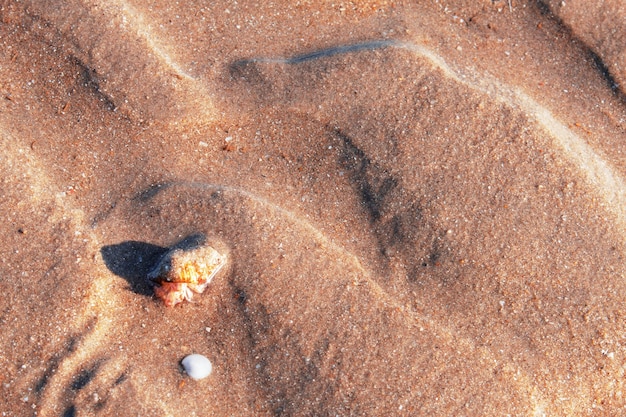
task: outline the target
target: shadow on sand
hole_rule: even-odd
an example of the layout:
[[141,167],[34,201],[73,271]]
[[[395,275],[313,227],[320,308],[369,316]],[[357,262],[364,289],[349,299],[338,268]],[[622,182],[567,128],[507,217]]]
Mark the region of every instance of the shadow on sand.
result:
[[204,243],[206,239],[205,235],[199,233],[190,235],[171,247],[163,247],[144,242],[136,241],[126,241],[118,244],[105,246],[101,248],[101,254],[108,269],[114,274],[123,278],[128,281],[131,290],[137,294],[149,296],[153,295],[152,285],[147,277],[149,273],[159,262],[164,255],[169,251],[175,249],[191,249]]

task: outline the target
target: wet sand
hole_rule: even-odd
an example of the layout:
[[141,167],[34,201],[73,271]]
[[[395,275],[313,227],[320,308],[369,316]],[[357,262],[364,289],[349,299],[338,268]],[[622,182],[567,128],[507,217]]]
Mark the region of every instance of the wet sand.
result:
[[[626,187],[626,113],[620,73],[620,1],[586,12],[583,2],[432,1],[419,5],[396,2],[211,3],[95,2],[75,0],[57,4],[35,1],[0,3],[0,151],[2,235],[0,250],[0,414],[9,416],[178,415],[323,415],[610,416],[624,413]],[[146,277],[167,249],[200,234],[228,252],[229,262],[204,293],[171,309],[156,299]],[[185,375],[179,362],[190,353],[202,353],[213,362],[213,375],[196,382]],[[596,22],[608,22],[604,33]]]

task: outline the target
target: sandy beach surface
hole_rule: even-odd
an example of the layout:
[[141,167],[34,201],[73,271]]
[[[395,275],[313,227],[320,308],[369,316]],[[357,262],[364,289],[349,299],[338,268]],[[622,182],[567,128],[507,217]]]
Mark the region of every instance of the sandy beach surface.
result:
[[[626,233],[626,2],[449,0],[404,1],[226,1],[70,0],[66,1],[0,1],[0,416],[617,416],[626,414],[626,282],[624,261]],[[229,260],[204,293],[170,309],[157,299],[146,277],[169,248],[199,236],[227,255]],[[197,382],[184,373],[180,360],[194,352],[210,358],[214,373]]]

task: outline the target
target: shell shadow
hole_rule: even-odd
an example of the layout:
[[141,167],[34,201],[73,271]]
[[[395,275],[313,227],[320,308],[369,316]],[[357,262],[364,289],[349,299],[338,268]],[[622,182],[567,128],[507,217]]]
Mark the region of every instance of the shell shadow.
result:
[[168,251],[175,249],[191,249],[204,243],[206,239],[204,234],[196,233],[187,237],[170,247],[164,247],[140,241],[126,241],[118,244],[103,246],[100,251],[106,266],[114,274],[123,278],[129,283],[131,291],[137,294],[148,296],[153,295],[152,285],[147,278],[149,273],[159,262]]

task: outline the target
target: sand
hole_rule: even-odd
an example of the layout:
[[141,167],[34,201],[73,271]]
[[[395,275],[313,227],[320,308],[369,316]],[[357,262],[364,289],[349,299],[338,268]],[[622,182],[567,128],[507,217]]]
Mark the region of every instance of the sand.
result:
[[[584,2],[453,1],[267,2],[72,1],[0,2],[0,213],[2,217],[0,252],[0,414],[4,416],[332,416],[442,415],[467,416],[609,416],[625,414],[625,369],[626,111],[623,98],[621,1],[589,9]],[[200,235],[229,254],[229,262],[204,293],[171,309],[156,299],[146,276],[167,249]],[[184,373],[179,361],[193,352],[207,356],[214,373],[196,382]]]

